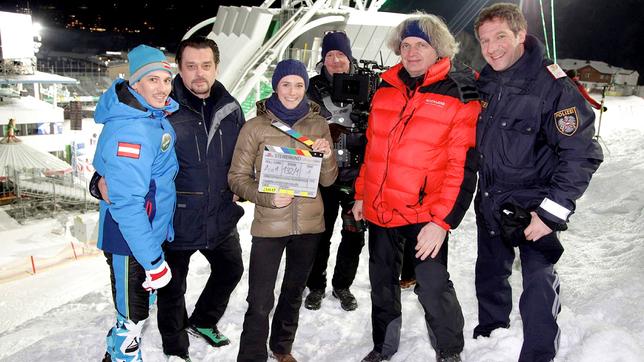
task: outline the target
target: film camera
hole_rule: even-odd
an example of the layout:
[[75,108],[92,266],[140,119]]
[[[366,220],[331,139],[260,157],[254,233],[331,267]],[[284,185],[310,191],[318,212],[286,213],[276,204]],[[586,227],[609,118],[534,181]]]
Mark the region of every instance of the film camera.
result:
[[350,102],[362,106],[358,108],[368,109],[368,105],[376,90],[379,80],[379,74],[388,68],[379,65],[375,61],[360,60],[356,66],[356,70],[353,74],[339,73],[334,74],[333,85],[332,100],[336,102]]
[[361,60],[355,65],[355,70],[352,74],[340,73],[333,74],[333,85],[331,94],[331,98],[334,102],[353,103],[353,108],[350,116],[353,123],[356,127],[358,131],[364,131],[367,125],[368,113],[370,103],[379,83],[381,73],[388,68],[380,65],[373,61]]

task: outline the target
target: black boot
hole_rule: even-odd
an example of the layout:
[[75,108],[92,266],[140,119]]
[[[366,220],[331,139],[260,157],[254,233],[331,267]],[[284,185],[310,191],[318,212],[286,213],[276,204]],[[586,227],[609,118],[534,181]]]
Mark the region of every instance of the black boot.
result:
[[363,358],[361,362],[379,362],[384,361],[389,359],[387,358],[386,358],[380,353],[374,350],[371,350],[368,355]]
[[439,362],[461,362],[460,354],[458,353],[453,353],[437,352],[436,355],[436,361]]
[[325,293],[323,289],[311,289],[305,300],[305,308],[306,308],[310,310],[319,310],[321,307],[322,300],[325,296]]
[[346,311],[352,311],[357,309],[358,305],[356,300],[354,296],[348,288],[346,289],[334,289],[332,293],[334,297],[340,300],[342,308]]

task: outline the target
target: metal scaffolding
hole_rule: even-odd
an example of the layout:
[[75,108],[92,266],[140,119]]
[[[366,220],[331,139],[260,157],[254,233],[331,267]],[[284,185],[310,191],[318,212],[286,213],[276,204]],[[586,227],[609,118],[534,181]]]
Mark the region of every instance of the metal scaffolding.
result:
[[7,176],[2,180],[2,199],[10,204],[10,208],[6,211],[18,221],[35,217],[52,217],[62,210],[97,211],[99,202],[88,193],[88,181],[84,178],[75,177],[72,173],[58,174],[49,174],[43,169],[24,169],[20,170],[7,167],[5,171]]

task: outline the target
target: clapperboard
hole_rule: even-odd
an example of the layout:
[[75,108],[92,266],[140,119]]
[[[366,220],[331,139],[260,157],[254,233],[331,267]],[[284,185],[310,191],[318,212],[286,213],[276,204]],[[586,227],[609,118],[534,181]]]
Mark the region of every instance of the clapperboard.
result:
[[[259,191],[266,193],[283,193],[295,196],[309,197],[314,198],[317,196],[318,185],[323,155],[323,153],[302,149],[265,145],[263,153],[262,165],[259,183]],[[294,130],[288,126],[280,122],[274,121],[272,125],[309,147],[313,145],[313,141]]]

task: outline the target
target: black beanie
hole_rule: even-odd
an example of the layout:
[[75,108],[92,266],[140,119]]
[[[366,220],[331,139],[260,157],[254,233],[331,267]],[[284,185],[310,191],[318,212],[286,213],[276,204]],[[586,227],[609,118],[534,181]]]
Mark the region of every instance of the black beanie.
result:
[[354,58],[352,56],[351,45],[346,33],[337,31],[328,33],[324,37],[322,43],[322,59],[324,59],[329,51],[336,50],[342,52],[350,60]]

